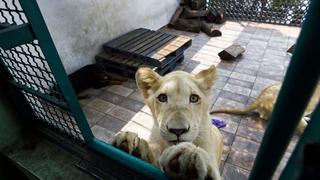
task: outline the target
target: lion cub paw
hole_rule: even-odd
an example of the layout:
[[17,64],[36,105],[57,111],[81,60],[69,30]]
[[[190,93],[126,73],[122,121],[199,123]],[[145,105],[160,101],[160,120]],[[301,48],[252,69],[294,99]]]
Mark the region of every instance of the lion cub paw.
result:
[[169,176],[173,178],[186,179],[212,179],[217,180],[221,179],[218,166],[213,167],[213,163],[207,152],[201,148],[197,147],[191,143],[186,142],[182,143],[170,147],[165,150],[160,157],[159,162],[163,171]]
[[148,142],[143,139],[139,138],[137,134],[132,132],[118,132],[113,138],[111,142],[111,144],[115,147],[124,151],[134,156],[150,163],[154,164],[154,159],[151,151],[150,151]]

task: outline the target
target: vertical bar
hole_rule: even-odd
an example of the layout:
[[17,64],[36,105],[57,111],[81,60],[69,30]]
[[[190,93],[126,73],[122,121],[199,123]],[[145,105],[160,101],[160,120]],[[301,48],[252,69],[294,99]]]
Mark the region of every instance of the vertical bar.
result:
[[320,69],[320,62],[319,58],[320,46],[319,47],[320,38],[319,34],[320,30],[320,21],[316,18],[320,17],[320,0],[313,0],[310,5],[310,7],[299,38],[297,42],[297,45],[286,75],[269,124],[267,128],[259,150],[249,179],[252,180],[256,180],[271,179],[272,176],[283,155],[290,140],[298,124],[306,106],[319,79]]
[[300,139],[296,147],[287,164],[280,177],[280,180],[294,179],[298,179],[301,174],[302,169],[303,165],[302,158],[304,145],[308,143],[309,142],[316,142],[320,143],[320,132],[319,134],[320,126],[320,102],[312,116],[311,121],[310,119],[309,124],[304,133]]
[[76,96],[62,64],[59,56],[52,40],[50,34],[44,21],[40,10],[37,4],[36,0],[19,0],[20,3],[36,37],[38,40],[42,51],[44,55],[61,90],[63,95],[64,96],[71,111],[84,138],[87,142],[92,140],[93,136],[92,132],[84,115],[81,108]]

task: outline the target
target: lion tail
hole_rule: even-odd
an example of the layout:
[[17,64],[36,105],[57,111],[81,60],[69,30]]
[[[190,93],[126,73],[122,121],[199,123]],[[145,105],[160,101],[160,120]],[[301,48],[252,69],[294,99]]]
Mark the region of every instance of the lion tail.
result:
[[211,111],[210,114],[219,113],[235,114],[240,115],[246,114],[250,112],[251,112],[257,108],[257,103],[256,101],[246,107],[241,109],[226,108],[222,109],[216,109]]

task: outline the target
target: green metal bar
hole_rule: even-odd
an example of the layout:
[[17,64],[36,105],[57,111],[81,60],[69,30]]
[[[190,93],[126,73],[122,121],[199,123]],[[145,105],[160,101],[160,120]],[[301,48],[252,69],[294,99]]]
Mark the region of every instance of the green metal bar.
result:
[[319,134],[320,126],[320,103],[317,108],[313,114],[308,126],[307,127],[304,133],[300,139],[296,147],[287,164],[281,175],[280,180],[285,180],[298,179],[301,174],[302,169],[303,165],[302,159],[303,151],[303,147],[309,142],[316,142],[320,143],[320,132]]
[[[0,23],[0,30],[10,27],[10,24],[6,23]],[[1,10],[1,9],[0,8],[0,10]]]
[[258,179],[262,180],[271,178],[284,153],[297,126],[314,89],[318,83],[320,71],[320,62],[318,57],[320,50],[319,41],[320,43],[320,21],[316,18],[320,17],[320,1],[314,0],[310,3],[310,7],[299,38],[286,75],[269,124],[267,128],[259,150],[249,179],[254,180]]
[[65,98],[70,109],[77,122],[77,124],[82,133],[85,140],[89,142],[92,140],[93,136],[92,132],[84,115],[81,108],[71,84],[64,69],[59,56],[53,42],[36,1],[37,0],[19,0],[20,4],[24,11],[29,23],[30,24],[35,35],[39,42],[42,51],[45,56],[54,76],[60,88],[62,93]]
[[147,178],[160,180],[163,179],[168,179],[168,177],[158,168],[152,165],[126,153],[116,148],[115,148],[109,144],[107,144],[102,141],[98,139],[94,138],[92,142],[88,145],[92,148],[102,154],[118,163],[122,166],[134,171],[139,174]]
[[[34,35],[28,23],[20,25],[12,25],[8,26],[4,24],[2,24],[2,27],[7,26],[6,28],[0,29],[0,39],[1,39],[0,43],[0,47],[4,49],[5,50],[10,49],[17,46],[30,42],[33,40],[34,40]],[[16,38],[11,38],[14,37]]]

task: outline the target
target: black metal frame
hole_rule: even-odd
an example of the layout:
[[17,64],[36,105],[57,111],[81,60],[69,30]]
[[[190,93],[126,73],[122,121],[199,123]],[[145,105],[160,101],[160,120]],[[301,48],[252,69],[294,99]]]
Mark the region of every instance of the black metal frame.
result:
[[222,8],[225,12],[228,19],[235,20],[253,21],[260,22],[277,24],[286,25],[297,26],[301,26],[301,25],[305,18],[306,13],[310,3],[310,0],[209,0],[207,5],[209,9],[215,11]]

